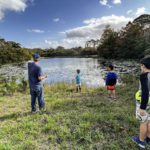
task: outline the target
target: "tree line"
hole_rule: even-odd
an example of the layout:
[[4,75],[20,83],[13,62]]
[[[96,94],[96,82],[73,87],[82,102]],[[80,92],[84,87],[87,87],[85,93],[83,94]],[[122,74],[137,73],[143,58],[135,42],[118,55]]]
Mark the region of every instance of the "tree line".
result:
[[38,53],[42,56],[40,57],[69,57],[82,56],[97,55],[97,49],[95,48],[89,47],[85,48],[79,47],[67,49],[63,48],[65,47],[59,46],[55,49],[53,48],[46,49],[36,48],[32,49],[26,48],[22,48],[20,44],[13,41],[6,41],[5,39],[1,38],[0,41],[0,65],[12,63],[17,63],[26,61],[31,59],[33,53]]
[[37,52],[43,57],[66,57],[81,56],[85,56],[98,55],[97,49],[93,47],[88,47],[84,48],[80,47],[76,47],[68,49],[65,48],[61,46],[58,46],[58,47],[54,49],[55,48],[44,49],[34,48],[36,49],[31,49],[32,54],[33,53]]
[[[143,15],[135,19],[136,21],[130,22],[124,27],[119,31],[116,31],[109,26],[110,25],[106,26],[106,27],[101,37],[100,44],[97,49],[98,51],[99,57],[103,57],[109,59],[138,59],[150,54],[150,26],[146,26],[149,25],[150,19],[148,20],[147,21],[148,24],[146,24],[145,16],[150,18],[149,15]],[[138,22],[138,19],[139,20],[141,21]],[[143,20],[145,21],[143,24]]]
[[0,41],[0,65],[10,63],[17,63],[29,60],[31,57],[31,53],[28,49],[24,48],[22,48],[20,44],[13,41],[6,41],[5,39],[1,38]]

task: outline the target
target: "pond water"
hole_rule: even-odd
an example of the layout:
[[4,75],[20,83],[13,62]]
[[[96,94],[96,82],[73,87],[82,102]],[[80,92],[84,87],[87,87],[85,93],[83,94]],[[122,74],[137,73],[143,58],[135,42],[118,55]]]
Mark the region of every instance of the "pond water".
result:
[[[81,77],[82,83],[92,87],[103,86],[105,85],[104,81],[104,77],[106,73],[106,68],[104,65],[105,61],[101,61],[96,58],[49,58],[45,59],[41,59],[39,64],[42,68],[44,74],[48,75],[48,77],[44,82],[48,84],[51,84],[61,82],[75,83],[76,70],[79,69],[81,70]],[[14,76],[18,75],[23,76],[27,79],[27,62],[26,64],[20,65],[7,65],[0,68],[0,75],[3,76]],[[114,60],[113,65],[117,64],[116,68],[115,66],[115,70],[118,74],[119,73],[124,71],[125,73],[134,71],[138,68],[136,67],[135,66],[136,62],[115,62]]]
[[82,83],[87,85],[90,86],[97,86],[101,85],[102,86],[104,85],[104,81],[102,76],[101,73],[100,69],[98,69],[99,66],[98,61],[97,59],[89,58],[53,58],[49,59],[42,59],[40,62],[41,67],[42,65],[43,71],[44,73],[48,75],[48,78],[44,82],[52,84],[50,83],[62,82],[75,83],[76,70],[79,69],[81,70],[81,77]]

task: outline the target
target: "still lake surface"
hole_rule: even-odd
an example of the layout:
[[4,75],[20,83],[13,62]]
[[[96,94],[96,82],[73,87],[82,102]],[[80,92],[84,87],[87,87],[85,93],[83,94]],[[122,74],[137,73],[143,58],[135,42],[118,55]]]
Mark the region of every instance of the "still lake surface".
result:
[[[102,64],[106,62],[105,61],[101,61],[96,58],[42,58],[39,64],[42,68],[44,74],[48,75],[48,77],[44,82],[48,84],[52,84],[56,83],[61,82],[75,83],[76,72],[77,68],[81,70],[81,76],[82,84],[89,86],[95,87],[100,86],[104,86],[105,84],[104,78],[106,73],[107,73],[106,68],[106,66]],[[26,79],[28,78],[27,63],[26,63],[22,65],[6,65],[1,67],[0,70],[0,76],[11,77],[16,75],[18,79],[20,75],[21,76],[25,77]],[[133,61],[130,62],[126,61],[119,62],[117,61],[112,61],[115,66],[115,72],[117,72],[117,74],[124,73],[133,73],[138,70],[137,69],[137,63]]]
[[48,75],[48,77],[45,82],[50,84],[53,83],[62,82],[75,83],[76,71],[78,69],[82,70],[81,71],[81,79],[82,83],[87,85],[90,86],[97,86],[101,85],[102,86],[104,85],[104,81],[102,75],[101,76],[101,71],[99,68],[99,64],[97,59],[91,58],[52,58],[48,59],[42,59],[40,62],[41,67],[42,65],[43,71],[44,73]]

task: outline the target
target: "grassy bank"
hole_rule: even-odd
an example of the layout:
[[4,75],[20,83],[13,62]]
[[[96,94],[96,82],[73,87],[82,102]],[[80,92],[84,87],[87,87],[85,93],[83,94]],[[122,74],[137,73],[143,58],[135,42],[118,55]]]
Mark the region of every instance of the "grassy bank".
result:
[[43,113],[31,114],[30,111],[30,99],[29,92],[24,93],[16,93],[12,96],[4,96],[0,97],[0,150],[70,150],[126,150],[130,149],[135,150],[138,148],[131,142],[131,137],[138,134],[138,124],[135,119],[134,112],[134,94],[137,88],[137,84],[133,84],[121,86],[117,88],[118,97],[116,101],[111,101],[107,99],[106,90],[103,88],[96,88],[96,89],[84,87],[82,93],[75,93],[73,85],[61,84],[56,84],[58,85],[45,86],[45,95],[46,105],[47,111]]

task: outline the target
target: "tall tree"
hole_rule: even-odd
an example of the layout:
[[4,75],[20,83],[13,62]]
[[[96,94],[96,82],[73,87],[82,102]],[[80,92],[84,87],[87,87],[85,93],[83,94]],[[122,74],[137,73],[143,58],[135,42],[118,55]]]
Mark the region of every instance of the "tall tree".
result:
[[116,43],[118,39],[118,33],[114,31],[114,30],[109,27],[111,26],[106,26],[104,31],[101,37],[101,41],[100,41],[101,43],[97,49],[100,56],[106,58],[114,58],[116,57],[115,53],[116,49],[116,45],[117,47]]

